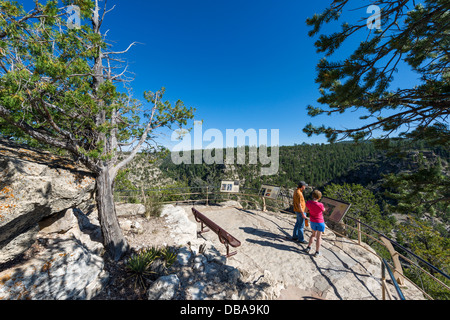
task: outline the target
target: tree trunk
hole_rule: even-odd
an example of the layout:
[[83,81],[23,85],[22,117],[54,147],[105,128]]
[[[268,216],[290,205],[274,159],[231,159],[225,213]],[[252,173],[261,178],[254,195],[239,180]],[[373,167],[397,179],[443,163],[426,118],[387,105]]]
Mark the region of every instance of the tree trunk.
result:
[[113,184],[109,174],[109,170],[105,168],[97,175],[96,180],[97,187],[96,194],[96,200],[100,224],[103,236],[103,241],[106,249],[111,259],[118,261],[127,251],[129,247],[127,242],[123,235],[122,231],[119,225],[116,213],[113,192]]

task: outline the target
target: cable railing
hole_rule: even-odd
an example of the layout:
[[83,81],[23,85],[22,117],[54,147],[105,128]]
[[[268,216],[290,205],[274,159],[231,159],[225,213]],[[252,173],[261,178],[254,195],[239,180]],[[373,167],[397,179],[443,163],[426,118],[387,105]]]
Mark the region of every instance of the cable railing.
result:
[[[347,214],[337,228],[327,228],[340,237],[344,237],[357,244],[374,254],[381,260],[382,268],[382,277],[383,299],[387,296],[392,299],[385,284],[385,270],[387,270],[400,299],[404,299],[401,287],[405,286],[406,281],[417,289],[428,299],[432,300],[436,298],[446,300],[450,299],[450,277],[445,273],[397,242],[369,225]],[[185,203],[212,205],[231,200],[236,200],[247,209],[266,210],[289,214],[295,213],[289,208],[293,198],[289,192],[282,191],[277,199],[268,199],[261,196],[258,189],[240,188],[240,193],[227,193],[221,192],[219,187],[213,186],[203,186],[201,187],[184,187],[132,190],[119,190],[115,192],[115,201],[120,202],[142,203],[148,206],[171,204],[187,204]],[[426,276],[437,289],[433,289],[440,294],[428,293],[429,281],[422,281],[422,275]],[[420,281],[413,281],[404,274],[404,269],[416,272],[416,279],[421,279]],[[375,252],[369,250],[362,245],[363,237]],[[353,226],[347,222],[347,220],[353,221]],[[392,260],[390,264],[386,259]]]

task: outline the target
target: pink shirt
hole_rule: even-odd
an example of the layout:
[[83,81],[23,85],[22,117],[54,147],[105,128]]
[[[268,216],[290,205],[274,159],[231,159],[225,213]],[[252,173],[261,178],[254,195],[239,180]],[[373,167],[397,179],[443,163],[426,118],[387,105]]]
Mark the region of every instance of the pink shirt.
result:
[[316,223],[322,223],[324,222],[323,213],[325,210],[324,206],[322,203],[315,201],[307,201],[305,206],[309,209],[310,215],[310,221]]

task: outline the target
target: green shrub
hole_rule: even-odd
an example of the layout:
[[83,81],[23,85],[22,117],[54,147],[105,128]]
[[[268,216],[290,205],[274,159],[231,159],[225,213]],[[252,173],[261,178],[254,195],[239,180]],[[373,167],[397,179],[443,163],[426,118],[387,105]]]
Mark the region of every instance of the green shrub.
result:
[[127,272],[131,273],[130,278],[135,278],[135,286],[139,283],[145,289],[145,280],[150,279],[152,280],[157,278],[163,274],[167,274],[167,272],[176,260],[177,256],[177,249],[170,247],[157,248],[153,246],[153,247],[142,249],[138,252],[132,255],[126,262],[126,268]]
[[161,215],[163,205],[156,196],[157,195],[152,195],[148,197],[147,197],[145,201],[145,208],[146,212],[145,215],[148,220],[151,217],[160,217]]

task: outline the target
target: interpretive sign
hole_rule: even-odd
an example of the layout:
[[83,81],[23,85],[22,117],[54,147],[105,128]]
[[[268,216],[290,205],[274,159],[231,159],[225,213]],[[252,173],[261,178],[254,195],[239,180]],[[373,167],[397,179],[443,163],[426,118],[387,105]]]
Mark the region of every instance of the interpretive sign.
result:
[[267,185],[262,185],[260,191],[260,196],[271,199],[277,199],[278,196],[280,192],[280,187],[271,186]]
[[325,208],[324,217],[326,219],[338,223],[342,220],[348,211],[351,205],[351,204],[337,200],[325,197],[323,197],[321,202],[322,202]]
[[239,181],[222,181],[221,184],[220,192],[231,193],[238,193],[239,191]]

